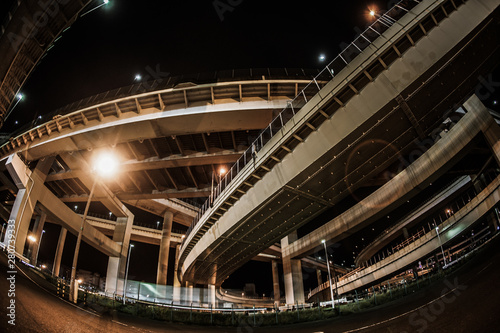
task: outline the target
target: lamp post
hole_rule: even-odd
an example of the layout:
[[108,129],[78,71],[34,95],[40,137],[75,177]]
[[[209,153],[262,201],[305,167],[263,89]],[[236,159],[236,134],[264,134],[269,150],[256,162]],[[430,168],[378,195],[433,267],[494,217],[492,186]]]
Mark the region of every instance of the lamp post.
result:
[[37,251],[36,253],[34,265],[36,266],[38,258],[38,256],[41,244],[42,239],[45,232],[45,230],[42,230],[42,231],[39,242],[38,241]]
[[7,113],[4,119],[4,121],[9,117],[12,112],[19,103],[20,102],[24,99],[24,95],[22,93],[18,93],[16,96],[17,100],[15,104],[10,109]]
[[436,232],[438,237],[441,250],[443,257],[444,267],[446,264],[446,259],[442,245],[442,243],[439,232],[439,228],[440,227],[436,226]]
[[129,247],[127,262],[126,269],[125,279],[124,283],[123,300],[123,304],[125,304],[126,290],[128,275],[129,265],[131,253],[131,249],[135,246],[132,244],[130,244]]
[[71,271],[70,288],[70,301],[77,302],[77,289],[75,285],[77,281],[75,281],[76,275],[76,270],[78,259],[79,252],[83,230],[85,225],[85,221],[87,217],[92,197],[94,193],[96,185],[99,175],[103,177],[109,177],[115,172],[117,165],[116,161],[111,155],[107,154],[103,154],[97,157],[93,171],[95,171],[95,174],[93,182],[82,218],[80,227],[77,238]]
[[334,297],[332,283],[329,263],[327,250],[326,246],[326,242],[323,238],[322,242],[324,246],[326,260],[328,273],[329,283],[331,297],[332,305],[332,309],[334,309],[335,308],[334,303]]
[[[214,199],[214,172],[212,172],[212,180],[211,189],[210,202],[210,206],[212,206]],[[225,167],[220,167],[218,171],[219,180],[218,182],[220,185],[222,178],[222,177],[227,171]]]
[[99,8],[109,3],[109,0],[103,0],[103,2],[99,5],[88,11],[81,15],[80,17],[82,17]]
[[[29,242],[33,244],[37,242],[37,238],[33,235],[30,234],[27,238]],[[29,250],[27,256],[29,259],[31,256],[32,250],[32,246],[34,245],[31,245],[28,250]]]

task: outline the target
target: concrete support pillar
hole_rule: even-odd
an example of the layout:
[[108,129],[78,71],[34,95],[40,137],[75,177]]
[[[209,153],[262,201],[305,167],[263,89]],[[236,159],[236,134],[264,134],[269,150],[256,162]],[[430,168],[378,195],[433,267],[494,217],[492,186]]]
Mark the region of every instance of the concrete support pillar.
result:
[[[488,124],[488,127],[482,130],[485,137],[491,148],[494,157],[498,165],[500,165],[500,128],[490,115],[490,120]],[[465,109],[470,112],[478,112],[490,113],[487,109],[477,96],[474,96],[467,100],[464,104]]]
[[120,257],[109,257],[106,279],[106,293],[110,294],[115,293],[119,295],[123,294],[124,289],[124,280],[127,261],[130,238],[134,217],[134,215],[124,207],[123,207],[128,217],[118,217],[113,235],[113,241],[114,241],[121,245],[121,250]]
[[61,228],[61,229],[57,246],[53,265],[52,274],[53,277],[59,277],[60,267],[63,250],[67,233],[67,229],[63,228]]
[[178,278],[178,266],[180,251],[180,245],[179,243],[176,247],[175,263],[174,268],[174,272],[173,293],[173,302],[177,304],[179,304],[181,299],[181,284]]
[[190,305],[193,301],[193,297],[194,287],[193,283],[189,282],[186,282],[187,297],[186,298]]
[[214,309],[216,306],[216,286],[213,284],[209,284],[208,287],[208,291],[209,295],[208,296],[209,302],[210,303]]
[[43,212],[41,212],[41,213],[36,219],[33,230],[34,238],[35,236],[36,241],[30,243],[30,251],[31,254],[30,259],[30,263],[35,266],[37,266],[37,261],[38,257],[39,249],[41,245],[41,241],[43,238],[43,230],[45,222],[47,215]]
[[322,278],[322,273],[320,269],[318,269],[316,270],[317,276],[318,286],[319,286],[323,283]]
[[495,207],[492,212],[489,216],[489,221],[490,229],[493,234],[499,231],[500,227],[500,214],[497,208]]
[[434,256],[434,259],[437,267],[439,271],[442,269],[442,265],[440,263],[437,252]]
[[272,272],[273,284],[274,302],[276,306],[279,306],[281,301],[280,287],[279,284],[279,277],[278,264],[277,260],[272,260]]
[[409,234],[407,228],[405,227],[402,229],[404,238],[407,239],[409,238]]
[[[35,169],[32,172],[17,155],[13,154],[8,159],[6,163],[6,167],[19,190],[16,197],[9,219],[9,228],[11,231],[10,235],[15,235],[15,250],[18,254],[23,255],[25,244],[28,234],[29,226],[37,202],[40,197],[41,192],[44,188],[44,183],[54,159],[53,157],[44,158],[38,162]],[[3,241],[7,246],[10,236]]]
[[166,285],[167,283],[168,261],[171,235],[171,231],[173,218],[173,212],[167,211],[164,216],[162,232],[162,237],[160,245],[158,265],[157,276],[157,284],[162,285]]
[[[297,302],[300,303],[304,303],[305,299],[302,274],[301,261],[300,259],[292,259],[289,257],[283,257],[283,265],[285,288],[286,303],[289,305],[293,305]],[[294,241],[297,240],[297,232],[295,231],[289,235],[281,240],[281,247],[282,249],[286,247]]]
[[123,290],[123,281],[120,285],[119,280],[119,271],[120,257],[109,257],[108,262],[106,278],[106,282],[105,291],[108,294],[115,294],[120,295]]

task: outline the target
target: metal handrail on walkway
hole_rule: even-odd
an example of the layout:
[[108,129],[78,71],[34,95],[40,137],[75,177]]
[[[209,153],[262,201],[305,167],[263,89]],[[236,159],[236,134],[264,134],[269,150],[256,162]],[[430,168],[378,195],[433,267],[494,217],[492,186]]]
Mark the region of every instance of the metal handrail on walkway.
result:
[[183,244],[187,239],[190,233],[207,211],[210,211],[215,201],[244,168],[248,164],[254,163],[256,158],[256,154],[271,140],[274,135],[278,133],[308,100],[307,96],[314,92],[314,95],[320,91],[322,87],[318,84],[319,79],[327,73],[332,79],[351,62],[368,47],[380,36],[420,2],[416,0],[401,0],[389,10],[383,14],[352,42],[336,57],[329,63],[325,67],[316,77],[299,92],[295,98],[288,102],[288,106],[282,110],[260,134],[257,138],[234,164],[231,168],[224,176],[201,208],[187,232]]

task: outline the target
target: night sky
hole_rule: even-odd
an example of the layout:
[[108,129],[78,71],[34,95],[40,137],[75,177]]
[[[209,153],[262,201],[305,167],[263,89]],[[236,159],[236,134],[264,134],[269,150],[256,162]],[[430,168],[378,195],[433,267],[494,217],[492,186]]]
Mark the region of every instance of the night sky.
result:
[[[271,67],[321,68],[339,53],[344,43],[350,43],[358,32],[370,24],[369,9],[386,9],[387,1],[374,0],[364,1],[324,1],[312,0],[305,2],[250,0],[185,1],[112,0],[108,4],[80,18],[66,31],[36,68],[22,90],[25,98],[15,109],[0,132],[11,132],[28,123],[49,112],[80,99],[133,83],[136,74],[141,74],[144,79],[151,78],[150,71],[160,71],[163,76],[215,71],[220,70]],[[130,279],[155,282],[158,247],[138,243],[131,258]],[[268,293],[272,290],[271,265],[266,263],[251,263],[227,281],[229,287],[242,288],[245,282],[255,282],[259,293]],[[86,245],[81,250],[79,267],[106,275],[107,257]],[[40,257],[41,261],[52,262],[60,226],[47,225]],[[62,264],[70,267],[76,236],[68,235]],[[6,8],[13,4],[13,0],[1,0],[0,21],[5,17]],[[102,1],[94,1],[87,10],[99,5]],[[145,215],[150,222],[160,218]],[[247,275],[247,271],[260,272],[252,276]],[[325,62],[318,60],[321,54],[325,55]],[[219,3],[219,13],[214,5]]]

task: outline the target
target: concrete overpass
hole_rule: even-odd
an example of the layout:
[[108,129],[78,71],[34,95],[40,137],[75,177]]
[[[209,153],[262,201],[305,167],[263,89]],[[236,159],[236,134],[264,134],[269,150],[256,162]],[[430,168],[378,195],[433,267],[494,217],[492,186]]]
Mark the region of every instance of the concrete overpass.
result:
[[408,233],[408,229],[419,223],[422,219],[427,218],[429,214],[445,203],[448,198],[472,184],[472,179],[468,176],[462,176],[436,195],[429,198],[428,202],[421,206],[417,209],[406,216],[390,228],[381,233],[376,239],[362,250],[356,258],[355,262],[356,266],[360,266],[367,261],[392,241],[402,234]]
[[[168,264],[168,250],[177,240],[170,235],[173,223],[183,226],[189,225],[198,212],[195,200],[199,197],[204,199],[211,193],[211,182],[218,183],[218,169],[234,162],[248,146],[248,138],[258,133],[286,103],[292,97],[305,86],[316,70],[286,69],[254,69],[226,74],[216,73],[212,76],[174,77],[146,84],[142,83],[108,92],[75,103],[55,111],[46,123],[19,132],[0,147],[2,170],[1,178],[2,214],[5,220],[11,220],[17,232],[16,251],[22,255],[29,230],[29,223],[35,209],[41,209],[47,218],[63,226],[60,239],[64,245],[66,229],[77,235],[82,220],[69,206],[90,201],[101,203],[104,210],[127,222],[123,228],[117,223],[114,233],[126,233],[111,241],[102,231],[85,222],[83,240],[107,254],[117,258],[120,266],[119,280],[124,274],[128,242],[133,231],[133,216],[124,204],[133,206],[164,218],[161,232],[159,274],[156,281],[165,284]],[[101,151],[112,151],[119,160],[121,172],[112,179],[100,179],[92,197],[90,193],[96,178],[92,171],[93,160]],[[39,238],[43,226],[41,222],[33,232]],[[142,240],[151,241],[156,235]],[[31,176],[34,169],[37,179]]]
[[0,37],[0,54],[2,54],[2,60],[0,64],[0,127],[4,125],[4,120],[12,106],[17,100],[17,95],[35,67],[45,54],[62,34],[77,18],[80,12],[92,1],[88,0],[80,1],[60,1],[52,0],[46,1],[28,0],[15,1],[7,16],[7,20],[2,23]]
[[[428,182],[441,176],[467,151],[467,140],[453,148],[454,155],[440,151],[434,156],[430,174],[416,174],[400,189],[394,179],[380,177],[427,141],[435,145],[448,117],[462,116],[452,111],[474,89],[477,77],[486,73],[498,63],[498,1],[474,0],[404,0],[382,16],[351,44],[320,73],[301,70],[252,70],[207,76],[175,77],[121,88],[79,101],[53,112],[46,123],[16,133],[0,147],[1,215],[10,221],[17,233],[16,251],[22,254],[35,207],[64,227],[61,236],[68,230],[76,234],[80,229],[81,217],[67,206],[91,200],[100,204],[118,218],[111,240],[106,236],[112,225],[84,223],[84,240],[112,257],[108,271],[115,291],[120,291],[130,237],[157,241],[157,232],[148,236],[133,226],[133,216],[125,204],[162,216],[158,284],[165,284],[169,247],[177,243],[171,232],[173,223],[189,226],[188,235],[179,251],[177,281],[192,287],[194,283],[220,285],[233,271],[252,258],[273,260],[273,277],[277,276],[278,259],[283,259],[287,303],[304,302],[301,267],[311,261],[309,255],[322,249],[319,241],[336,242],[370,225],[380,216],[426,188]],[[91,172],[94,157],[103,151],[112,151],[119,159],[122,171],[115,178],[100,180],[93,196],[89,195],[96,176]],[[321,215],[336,210],[327,223],[308,234],[302,235],[296,231]],[[362,196],[375,198],[372,206],[348,203],[361,189],[371,192]],[[496,128],[481,131],[490,146],[495,148]],[[228,172],[219,182],[217,168],[231,166]],[[397,196],[388,196],[386,189],[396,185]],[[42,233],[42,217],[34,233]],[[339,219],[345,211],[351,212],[347,219]]]
[[[497,205],[500,200],[500,177],[496,177],[487,187],[461,209],[453,214],[450,218],[439,225],[439,229],[432,228],[424,235],[400,250],[388,256],[374,264],[366,267],[360,267],[356,274],[350,276],[337,282],[337,290],[339,295],[344,294],[363,287],[369,286],[399,272],[412,265],[420,259],[430,255],[434,252],[439,251],[440,247],[446,245],[458,236],[461,236],[463,232],[493,209]],[[312,299],[318,293],[329,288],[329,280],[322,286],[312,291],[310,295]]]
[[[418,173],[400,187],[390,178],[371,192],[369,205],[362,201],[350,207],[351,215],[339,215],[313,232],[299,239],[295,231],[324,212],[339,205],[357,190],[376,181],[377,177],[404,156],[419,148],[418,143],[430,139],[433,145],[445,121],[456,109],[450,107],[468,95],[476,86],[476,77],[491,70],[498,62],[498,43],[491,39],[498,27],[497,11],[498,1],[471,0],[462,2],[429,0],[418,2],[404,2],[399,4],[407,7],[392,9],[404,14],[385,17],[378,24],[386,26],[380,34],[373,25],[324,70],[334,77],[322,88],[318,87],[313,98],[298,96],[296,100],[306,104],[298,111],[290,105],[268,126],[234,166],[218,188],[213,201],[204,205],[181,248],[179,277],[184,281],[220,285],[232,272],[266,247],[282,239],[283,260],[287,303],[303,302],[303,290],[299,258],[319,250],[322,238],[330,244],[360,230],[424,189],[460,159],[463,155],[440,150],[427,171],[405,167]],[[497,135],[484,133],[491,147],[498,146]],[[492,127],[490,132],[497,133],[498,127]],[[316,89],[313,81],[307,89]],[[333,68],[344,61],[340,69]],[[384,191],[391,187],[390,195]]]

